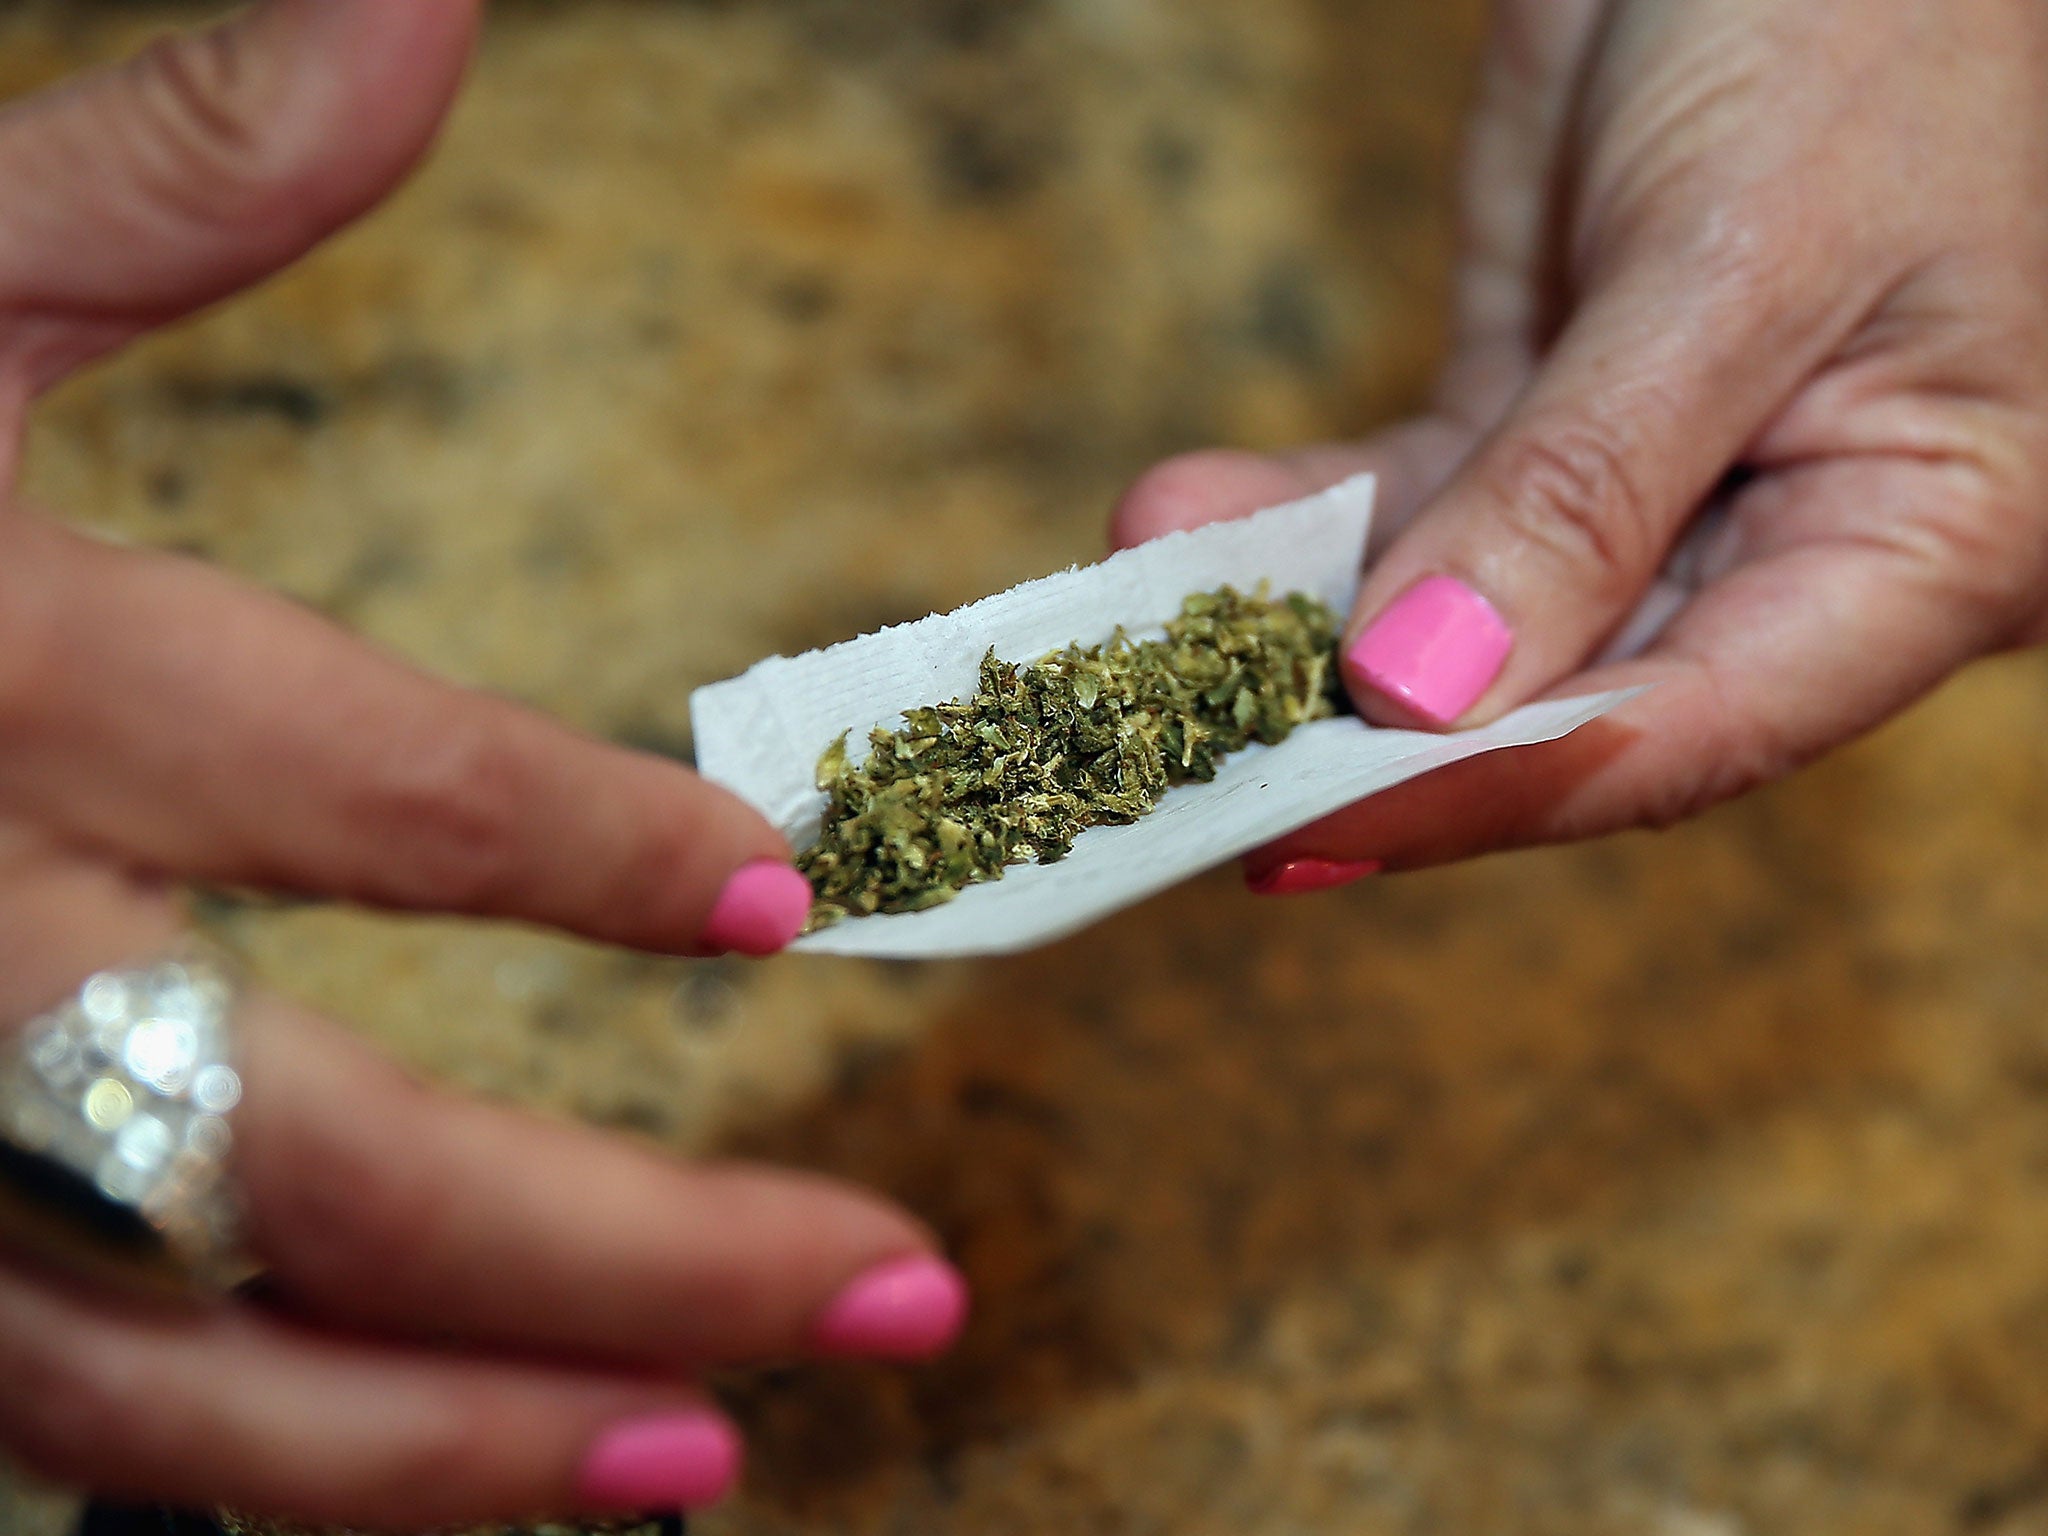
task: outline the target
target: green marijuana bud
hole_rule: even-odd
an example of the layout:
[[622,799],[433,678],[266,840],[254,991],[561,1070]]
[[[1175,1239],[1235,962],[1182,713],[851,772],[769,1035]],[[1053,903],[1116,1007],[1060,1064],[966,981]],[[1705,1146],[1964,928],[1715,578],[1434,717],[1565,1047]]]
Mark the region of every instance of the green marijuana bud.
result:
[[1104,646],[1068,648],[1021,666],[986,655],[973,697],[907,711],[900,731],[872,731],[867,758],[852,767],[843,735],[819,760],[816,783],[829,797],[818,840],[796,860],[816,893],[812,930],[851,915],[921,910],[942,903],[970,884],[998,879],[1009,865],[1060,860],[1087,827],[1136,821],[1176,784],[1210,781],[1223,757],[1253,741],[1277,745],[1302,723],[1337,713],[1343,697],[1333,658],[1339,622],[1324,603],[1298,593],[1270,601],[1263,588],[1249,597],[1229,587],[1187,598],[1162,639],[1132,641],[1120,630]]

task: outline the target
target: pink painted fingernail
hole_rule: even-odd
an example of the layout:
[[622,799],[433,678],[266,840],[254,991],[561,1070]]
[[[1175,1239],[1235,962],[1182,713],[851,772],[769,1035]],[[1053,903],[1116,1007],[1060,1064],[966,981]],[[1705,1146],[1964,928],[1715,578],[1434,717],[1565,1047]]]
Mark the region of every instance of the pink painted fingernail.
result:
[[715,1413],[688,1411],[624,1421],[604,1431],[587,1451],[578,1476],[578,1497],[593,1508],[655,1512],[697,1508],[722,1498],[738,1479],[743,1450],[736,1431]]
[[950,1344],[960,1333],[968,1312],[969,1294],[965,1279],[951,1266],[938,1258],[920,1254],[887,1261],[857,1276],[824,1309],[812,1327],[812,1348],[826,1355],[918,1359],[932,1355]]
[[718,897],[703,930],[703,943],[716,949],[757,956],[772,955],[787,946],[801,932],[813,901],[810,883],[790,865],[774,860],[762,860],[743,865],[730,877]]
[[1345,658],[1353,678],[1396,700],[1432,724],[1448,726],[1473,706],[1497,677],[1513,646],[1513,631],[1496,609],[1475,590],[1452,577],[1437,575],[1416,582],[1382,612],[1353,642]]
[[1343,886],[1380,871],[1384,865],[1378,860],[1340,861],[1309,857],[1290,860],[1264,869],[1247,869],[1245,877],[1247,888],[1257,895],[1289,895],[1304,894]]

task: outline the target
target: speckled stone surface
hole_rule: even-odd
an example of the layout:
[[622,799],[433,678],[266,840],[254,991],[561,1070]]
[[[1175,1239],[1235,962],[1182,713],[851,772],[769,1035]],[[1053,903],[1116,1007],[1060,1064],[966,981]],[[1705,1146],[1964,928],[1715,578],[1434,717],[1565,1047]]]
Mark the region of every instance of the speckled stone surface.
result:
[[[2048,671],[2038,655],[1985,665],[1879,736],[1791,783],[1687,828],[1261,905],[1219,873],[1046,952],[989,966],[694,965],[624,956],[501,928],[304,909],[212,913],[268,977],[342,1013],[427,1071],[694,1149],[745,1150],[873,1179],[934,1222],[975,1281],[980,1311],[956,1358],[922,1371],[800,1370],[729,1384],[759,1446],[743,1498],[694,1527],[715,1536],[1377,1536],[1381,1534],[2019,1536],[2048,1526]],[[1276,444],[1361,428],[1416,395],[1438,340],[1446,158],[1478,6],[1382,0],[681,0],[502,7],[442,153],[396,203],[278,284],[65,388],[39,418],[28,484],[82,520],[215,556],[451,676],[523,697],[614,738],[682,754],[689,688],[754,660],[944,606],[1095,553],[1117,487],[1160,453],[1213,440]],[[81,3],[0,16],[0,83],[15,90],[124,45],[172,12]],[[0,1489],[0,1531],[37,1530],[24,1495]]]

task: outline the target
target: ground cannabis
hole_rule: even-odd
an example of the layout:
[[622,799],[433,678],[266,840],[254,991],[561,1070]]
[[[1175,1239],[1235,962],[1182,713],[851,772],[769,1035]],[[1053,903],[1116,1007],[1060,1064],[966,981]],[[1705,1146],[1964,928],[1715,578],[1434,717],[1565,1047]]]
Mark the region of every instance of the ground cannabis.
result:
[[816,783],[829,797],[818,839],[796,861],[814,888],[813,930],[850,915],[921,910],[944,902],[972,883],[997,879],[1010,864],[1060,860],[1087,827],[1134,822],[1176,784],[1211,780],[1222,757],[1254,741],[1276,745],[1302,723],[1336,713],[1342,694],[1333,658],[1339,623],[1324,603],[1297,593],[1278,600],[1225,588],[1187,598],[1161,639],[1132,641],[1120,630],[1106,645],[1070,648],[1021,665],[986,655],[973,697],[907,711],[901,730],[871,732],[868,756],[855,767],[842,736],[819,760]]

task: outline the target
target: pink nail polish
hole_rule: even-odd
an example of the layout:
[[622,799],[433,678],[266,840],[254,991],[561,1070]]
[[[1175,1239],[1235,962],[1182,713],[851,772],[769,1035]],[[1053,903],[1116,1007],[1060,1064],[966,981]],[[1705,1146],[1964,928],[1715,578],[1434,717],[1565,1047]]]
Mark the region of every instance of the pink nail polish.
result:
[[812,904],[812,889],[804,877],[789,865],[773,860],[761,860],[741,866],[727,881],[710,914],[701,936],[708,947],[762,957],[780,951],[800,933]]
[[590,1507],[609,1510],[658,1511],[693,1509],[713,1502],[725,1495],[737,1480],[743,1455],[736,1431],[720,1417],[705,1411],[688,1411],[624,1421],[604,1431],[588,1450],[578,1476],[578,1497]]
[[1430,723],[1447,727],[1473,706],[1497,677],[1513,646],[1513,632],[1497,610],[1480,594],[1455,578],[1439,575],[1416,582],[1382,612],[1348,649],[1345,664],[1355,679],[1396,700]]
[[1246,886],[1252,893],[1260,895],[1289,895],[1304,894],[1343,886],[1381,871],[1383,864],[1376,860],[1338,861],[1315,858],[1297,858],[1267,868],[1246,871]]
[[953,1267],[930,1255],[912,1255],[879,1264],[855,1278],[824,1309],[812,1327],[812,1348],[825,1355],[909,1359],[924,1359],[949,1345],[959,1334],[968,1312],[969,1296],[965,1280]]

